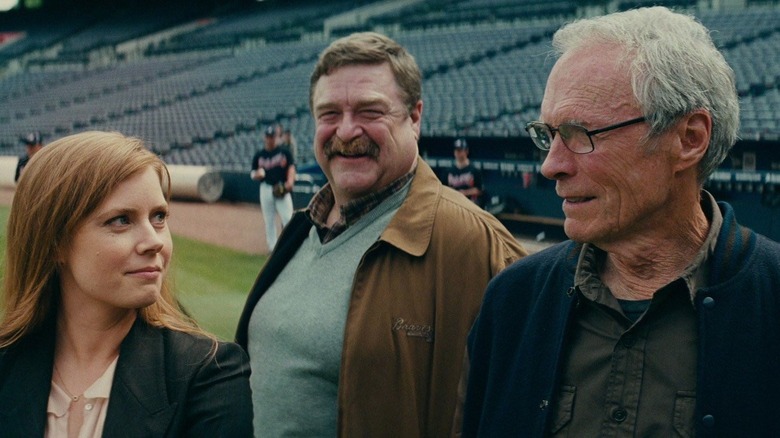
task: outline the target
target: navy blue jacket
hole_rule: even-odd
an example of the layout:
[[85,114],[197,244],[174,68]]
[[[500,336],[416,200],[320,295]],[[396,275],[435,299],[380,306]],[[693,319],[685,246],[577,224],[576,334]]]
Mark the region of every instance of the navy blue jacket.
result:
[[[699,337],[697,374],[696,431],[698,437],[780,436],[780,245],[737,224],[732,208],[728,204],[719,203],[724,219],[714,253],[709,257],[710,269],[708,286],[698,290],[695,299]],[[492,280],[488,287],[480,315],[471,331],[468,342],[470,367],[464,413],[463,436],[504,437],[509,436],[544,437],[548,429],[569,327],[578,298],[572,287],[581,245],[568,241],[516,262]]]

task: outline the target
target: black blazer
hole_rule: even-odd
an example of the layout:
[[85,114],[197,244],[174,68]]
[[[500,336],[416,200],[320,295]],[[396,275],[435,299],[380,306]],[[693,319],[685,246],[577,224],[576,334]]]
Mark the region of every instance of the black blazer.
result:
[[[216,354],[211,356],[212,341],[202,337],[165,329],[153,328],[138,318],[122,344],[109,399],[103,437],[252,437],[252,411],[248,357],[236,344],[220,342]],[[47,419],[46,411],[52,375],[54,348],[54,324],[50,323],[7,349],[0,350],[0,433],[1,437],[43,437]]]

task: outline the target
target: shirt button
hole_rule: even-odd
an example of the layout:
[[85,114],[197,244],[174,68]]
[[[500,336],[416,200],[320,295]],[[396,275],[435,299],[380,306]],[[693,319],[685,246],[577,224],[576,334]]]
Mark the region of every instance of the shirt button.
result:
[[715,304],[715,300],[711,297],[708,296],[703,299],[702,303],[704,307],[709,309],[713,308]]
[[715,424],[715,420],[713,415],[708,414],[708,415],[703,416],[702,420],[702,424],[706,427],[708,428],[712,428]]
[[612,411],[611,417],[613,421],[620,423],[626,420],[627,416],[627,411],[623,409],[619,408],[617,408]]
[[85,410],[90,411],[94,408],[93,404],[89,403],[85,405]]

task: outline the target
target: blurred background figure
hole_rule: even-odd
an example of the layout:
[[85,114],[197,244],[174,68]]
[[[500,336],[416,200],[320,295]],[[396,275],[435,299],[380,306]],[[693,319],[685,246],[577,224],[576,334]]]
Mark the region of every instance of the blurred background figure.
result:
[[20,175],[31,157],[43,147],[42,135],[38,131],[27,134],[23,139],[22,137],[21,142],[25,144],[26,148],[26,154],[20,157],[15,172],[14,182],[18,182]]
[[454,143],[454,152],[455,162],[453,166],[448,169],[446,176],[446,184],[464,195],[476,204],[482,206],[483,194],[483,187],[481,171],[471,164],[469,158],[469,150],[466,139],[462,138],[457,138]]
[[250,176],[253,180],[261,182],[259,192],[261,208],[265,224],[266,238],[269,252],[274,249],[278,236],[275,216],[279,215],[282,228],[290,221],[293,211],[293,205],[291,193],[294,185],[296,172],[294,159],[288,149],[277,146],[275,134],[276,128],[268,126],[264,134],[264,147],[256,152],[252,160]]

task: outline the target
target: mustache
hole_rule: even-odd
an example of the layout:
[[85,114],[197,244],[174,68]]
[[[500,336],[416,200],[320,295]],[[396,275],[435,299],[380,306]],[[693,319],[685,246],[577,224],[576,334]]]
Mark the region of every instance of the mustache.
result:
[[323,152],[328,159],[336,155],[356,156],[357,155],[367,155],[376,159],[379,155],[380,146],[368,137],[359,137],[346,142],[335,136],[323,144]]

